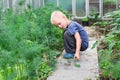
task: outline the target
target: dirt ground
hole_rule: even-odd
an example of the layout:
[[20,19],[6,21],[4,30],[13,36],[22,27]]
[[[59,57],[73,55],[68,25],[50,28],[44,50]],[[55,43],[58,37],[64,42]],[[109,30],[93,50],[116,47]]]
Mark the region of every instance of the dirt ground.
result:
[[57,66],[57,68],[53,73],[51,76],[49,76],[47,80],[97,80],[99,76],[98,58],[97,50],[96,46],[93,50],[92,47],[94,43],[95,43],[97,39],[95,38],[97,37],[96,33],[95,28],[91,27],[84,27],[87,32],[89,36],[89,48],[85,51],[81,52],[80,57],[81,55],[80,60],[81,61],[76,61],[72,59],[65,59],[63,58],[63,54],[65,54],[65,51],[63,51],[62,55],[58,58],[57,62],[58,60],[58,62],[56,66]]

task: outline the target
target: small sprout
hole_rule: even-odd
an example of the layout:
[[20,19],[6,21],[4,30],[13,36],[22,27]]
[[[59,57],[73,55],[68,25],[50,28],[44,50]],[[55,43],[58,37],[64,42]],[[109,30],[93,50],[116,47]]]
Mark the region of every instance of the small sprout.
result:
[[74,62],[75,67],[80,67],[80,64],[75,62],[75,64]]

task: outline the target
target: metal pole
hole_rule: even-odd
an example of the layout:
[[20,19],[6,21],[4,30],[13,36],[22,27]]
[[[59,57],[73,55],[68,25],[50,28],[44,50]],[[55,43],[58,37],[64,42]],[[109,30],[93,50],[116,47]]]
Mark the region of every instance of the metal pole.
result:
[[85,3],[86,13],[86,17],[89,16],[89,0],[85,0],[86,5]]
[[42,0],[42,4],[44,7],[44,0]]
[[57,5],[59,8],[59,0],[57,0]]
[[116,0],[116,9],[118,10],[119,9],[118,6],[118,0]]
[[5,11],[5,4],[4,0],[3,1],[2,5],[3,3],[3,11]]
[[99,9],[100,13],[100,17],[104,16],[103,15],[103,0],[100,0]]
[[72,0],[72,12],[73,16],[76,16],[76,0]]
[[36,0],[34,0],[34,7],[36,10],[37,7]]
[[40,7],[40,0],[38,0],[38,7]]
[[31,5],[32,4],[32,0],[29,0],[29,4]]

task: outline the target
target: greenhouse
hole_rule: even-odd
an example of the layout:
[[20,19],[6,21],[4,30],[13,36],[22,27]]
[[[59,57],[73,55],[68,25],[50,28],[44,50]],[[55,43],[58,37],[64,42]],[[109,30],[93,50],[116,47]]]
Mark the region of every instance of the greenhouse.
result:
[[[102,16],[106,13],[111,11],[118,10],[120,7],[120,0],[64,0],[66,1],[62,0],[21,0],[24,1],[24,5],[21,6],[26,7],[28,4],[32,6],[30,7],[36,8],[44,6],[47,4],[52,4],[56,6],[58,6],[65,10],[70,11],[68,12],[72,13],[73,16],[81,17],[88,16],[93,9],[94,11],[99,13],[100,16]],[[18,6],[18,3],[21,1],[19,0],[1,0],[0,2],[1,6],[0,7],[4,8],[2,9],[4,10],[8,8],[14,8],[12,9],[16,10]],[[64,3],[67,5],[62,4]]]
[[0,0],[0,80],[120,80],[120,0]]

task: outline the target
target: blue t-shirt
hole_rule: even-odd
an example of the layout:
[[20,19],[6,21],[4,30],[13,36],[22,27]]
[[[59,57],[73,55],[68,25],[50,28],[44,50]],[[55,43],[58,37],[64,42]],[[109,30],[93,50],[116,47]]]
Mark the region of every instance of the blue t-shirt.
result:
[[71,21],[70,25],[67,27],[69,28],[67,28],[71,35],[73,35],[77,32],[79,32],[80,36],[82,40],[83,41],[88,42],[89,41],[87,32],[86,32],[82,26],[78,23],[74,21]]

